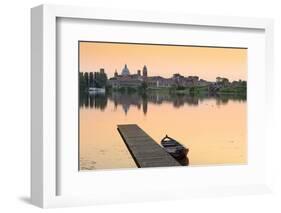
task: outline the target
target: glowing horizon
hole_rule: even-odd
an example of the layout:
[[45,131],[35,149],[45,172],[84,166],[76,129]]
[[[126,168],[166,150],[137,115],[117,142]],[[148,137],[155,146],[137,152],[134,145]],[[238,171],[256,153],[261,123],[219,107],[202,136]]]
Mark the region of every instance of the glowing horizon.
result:
[[131,74],[136,74],[138,69],[142,71],[144,65],[146,65],[148,70],[148,76],[162,76],[167,78],[172,77],[173,73],[178,73],[184,76],[197,76],[201,79],[204,79],[210,81],[215,81],[216,77],[223,77],[227,78],[231,81],[238,80],[247,80],[247,49],[238,48],[189,46],[160,45],[156,44],[141,44],[119,43],[95,42],[79,42],[80,46],[79,50],[80,60],[79,72],[96,72],[100,70],[100,68],[104,68],[108,78],[113,77],[116,69],[119,75],[126,63]]

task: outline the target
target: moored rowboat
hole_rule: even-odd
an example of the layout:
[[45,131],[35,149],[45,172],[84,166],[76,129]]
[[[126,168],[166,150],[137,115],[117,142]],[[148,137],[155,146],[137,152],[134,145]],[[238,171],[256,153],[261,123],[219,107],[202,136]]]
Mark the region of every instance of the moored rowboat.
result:
[[172,138],[167,135],[161,140],[161,144],[165,150],[167,152],[176,159],[179,160],[180,160],[187,157],[186,156],[189,150],[186,148],[181,144],[179,142]]

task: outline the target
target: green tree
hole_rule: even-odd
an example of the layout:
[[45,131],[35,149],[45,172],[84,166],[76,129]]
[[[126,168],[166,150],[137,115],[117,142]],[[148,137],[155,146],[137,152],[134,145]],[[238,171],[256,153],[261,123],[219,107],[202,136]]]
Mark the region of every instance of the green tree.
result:
[[190,87],[189,92],[191,95],[194,95],[195,91],[195,87]]
[[90,72],[89,77],[89,87],[94,87],[94,76],[93,72]]
[[81,72],[79,72],[79,88],[80,92],[81,92],[85,91],[87,87],[86,82],[84,76],[85,75]]
[[102,72],[95,72],[94,77],[95,87],[99,88],[103,88],[106,87],[107,81],[107,77],[106,73]]
[[89,86],[89,76],[88,72],[85,72],[84,75],[84,79],[86,87],[87,89]]

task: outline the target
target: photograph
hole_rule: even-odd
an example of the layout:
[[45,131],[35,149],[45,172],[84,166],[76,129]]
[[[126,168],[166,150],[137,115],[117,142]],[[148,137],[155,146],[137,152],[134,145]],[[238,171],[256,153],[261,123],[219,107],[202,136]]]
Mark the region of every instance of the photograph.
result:
[[110,42],[108,41],[78,41],[78,87],[79,91],[78,130],[78,163],[79,171],[87,171],[138,168],[186,166],[191,167],[197,166],[238,165],[247,164],[247,87],[248,49],[244,47],[228,47],[173,44]]

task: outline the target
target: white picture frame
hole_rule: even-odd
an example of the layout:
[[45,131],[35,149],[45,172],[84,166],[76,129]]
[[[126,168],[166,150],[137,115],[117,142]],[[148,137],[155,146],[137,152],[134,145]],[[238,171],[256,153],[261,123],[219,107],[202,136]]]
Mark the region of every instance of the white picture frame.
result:
[[[139,23],[149,23],[172,26],[185,26],[218,27],[224,29],[247,29],[260,30],[264,32],[264,67],[261,74],[265,76],[264,82],[265,86],[260,91],[265,95],[264,106],[256,109],[258,113],[271,112],[273,99],[272,89],[273,67],[273,21],[269,19],[206,16],[198,15],[155,13],[144,11],[127,11],[107,9],[66,6],[42,5],[31,9],[31,55],[32,59],[31,68],[32,83],[31,94],[32,99],[31,108],[31,197],[32,203],[43,208],[64,206],[87,205],[102,203],[112,203],[133,201],[170,199],[182,197],[187,197],[241,194],[246,194],[270,192],[270,161],[266,161],[266,156],[262,156],[264,163],[258,170],[256,174],[262,174],[263,178],[259,178],[250,185],[249,182],[217,183],[208,187],[187,187],[188,190],[177,191],[178,196],[172,196],[167,193],[175,194],[173,187],[169,186],[163,191],[156,187],[150,193],[140,192],[137,188],[134,195],[132,189],[123,190],[117,188],[112,194],[107,191],[103,192],[99,191],[94,195],[80,193],[78,194],[58,194],[58,184],[62,184],[59,175],[61,169],[58,163],[60,147],[57,145],[58,135],[57,129],[58,115],[57,89],[60,83],[57,78],[57,30],[57,22],[59,18],[86,20],[102,20]],[[264,122],[262,126],[265,130],[262,144],[270,147],[270,134],[272,122],[272,114],[268,113],[262,118]],[[140,175],[134,170],[129,172],[125,171],[121,173],[99,171],[99,176],[106,175],[98,180],[104,181],[117,175],[122,178],[130,177],[135,178]],[[177,169],[169,168],[163,170],[151,169],[145,171],[147,176],[149,172],[158,175],[168,170],[183,176],[187,174]],[[236,168],[205,168],[211,172],[220,171],[230,172]],[[247,168],[239,169],[240,173]],[[101,181],[100,185],[107,185]],[[198,174],[202,174],[199,168]]]

